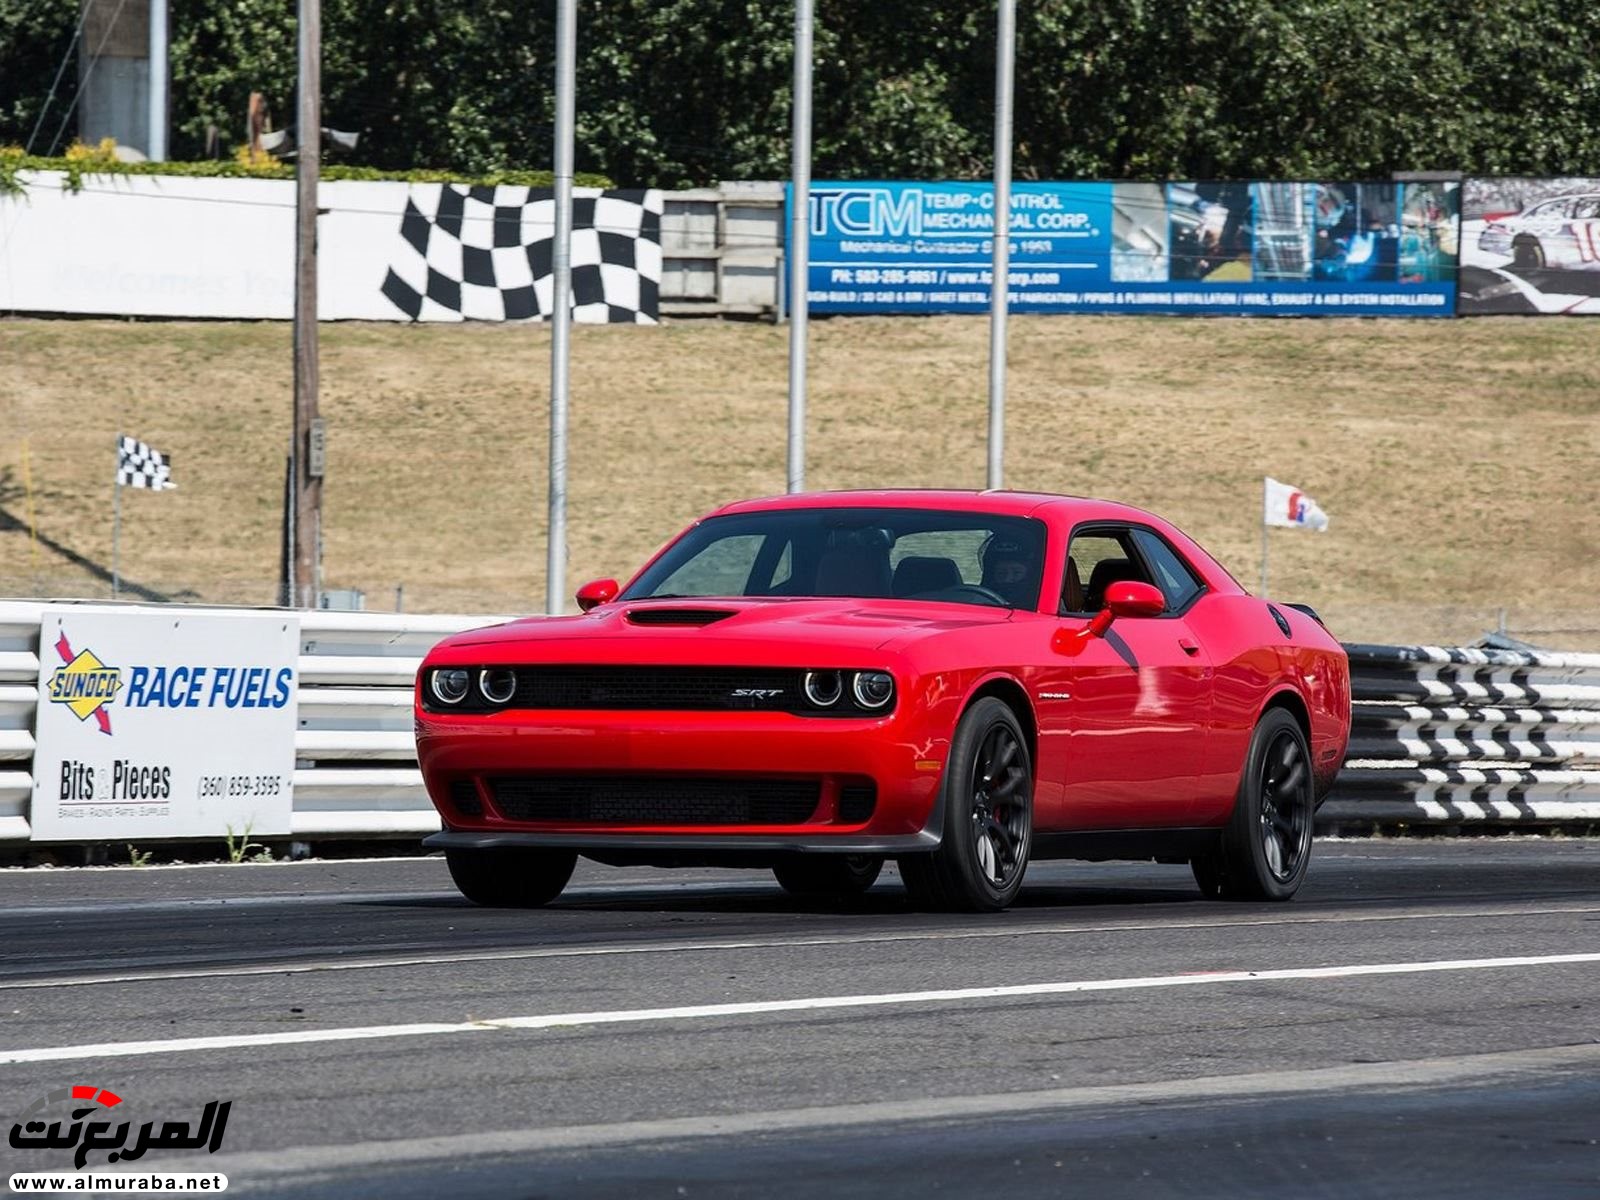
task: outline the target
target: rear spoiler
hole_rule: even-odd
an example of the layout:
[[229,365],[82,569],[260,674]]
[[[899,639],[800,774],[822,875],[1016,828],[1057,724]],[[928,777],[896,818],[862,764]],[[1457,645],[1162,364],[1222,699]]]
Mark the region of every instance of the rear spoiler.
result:
[[1285,606],[1300,612],[1310,617],[1320,625],[1326,628],[1326,624],[1313,607],[1309,605],[1296,603],[1286,603]]

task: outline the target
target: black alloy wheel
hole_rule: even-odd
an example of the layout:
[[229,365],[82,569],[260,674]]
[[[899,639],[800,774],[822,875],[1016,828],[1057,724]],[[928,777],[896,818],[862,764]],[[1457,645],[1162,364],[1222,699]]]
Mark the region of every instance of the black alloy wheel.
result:
[[1232,818],[1223,833],[1218,852],[1194,860],[1191,865],[1197,882],[1207,896],[1229,899],[1287,900],[1293,897],[1304,881],[1311,855],[1315,809],[1315,791],[1306,736],[1294,716],[1281,709],[1271,709],[1263,717],[1252,738]]
[[1513,265],[1522,269],[1537,269],[1546,266],[1546,257],[1541,243],[1530,237],[1516,242],[1513,247]]
[[1025,736],[1011,708],[996,697],[985,697],[976,702],[960,720],[947,762],[942,793],[944,823],[941,846],[930,854],[904,856],[899,861],[900,871],[915,905],[949,911],[999,911],[1012,903],[1022,883],[1031,848],[1033,781],[1031,758]]
[[790,856],[773,867],[778,884],[789,894],[801,897],[846,900],[859,896],[869,890],[878,877],[884,863],[883,857],[866,855],[811,854]]
[[520,848],[452,848],[445,851],[447,865],[458,890],[468,899],[481,906],[525,908],[541,907],[559,896],[572,875],[577,859],[576,852],[555,849]]

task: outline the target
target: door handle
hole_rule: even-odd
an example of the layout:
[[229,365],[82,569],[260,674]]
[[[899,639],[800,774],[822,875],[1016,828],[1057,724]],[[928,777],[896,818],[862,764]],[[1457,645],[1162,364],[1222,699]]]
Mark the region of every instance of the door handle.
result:
[[1198,655],[1200,651],[1200,646],[1195,642],[1188,638],[1180,638],[1178,642],[1181,649],[1188,655],[1192,657]]

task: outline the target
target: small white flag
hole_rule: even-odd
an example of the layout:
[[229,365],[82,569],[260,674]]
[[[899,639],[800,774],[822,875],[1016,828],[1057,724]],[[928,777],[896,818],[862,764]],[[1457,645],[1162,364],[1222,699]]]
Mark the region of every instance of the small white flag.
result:
[[170,489],[178,486],[170,479],[171,459],[142,441],[126,436],[120,436],[118,444],[117,482],[122,486],[154,490]]
[[1316,501],[1295,487],[1268,477],[1264,479],[1264,524],[1274,526],[1308,529],[1319,532],[1326,531],[1330,520]]

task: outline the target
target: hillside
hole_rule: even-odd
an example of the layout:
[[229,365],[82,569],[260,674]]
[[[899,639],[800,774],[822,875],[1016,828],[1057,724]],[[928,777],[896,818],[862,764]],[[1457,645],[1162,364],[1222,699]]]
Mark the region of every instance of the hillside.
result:
[[[1007,481],[1011,486],[1114,496],[1167,514],[1212,548],[1249,587],[1259,580],[1261,475],[1268,472],[1314,494],[1333,519],[1328,534],[1274,533],[1272,594],[1318,605],[1347,640],[1471,639],[1494,625],[1503,606],[1511,629],[1556,646],[1600,645],[1600,478],[1600,325],[1577,320],[1275,321],[1048,317],[1013,320]],[[290,331],[287,324],[0,320],[0,594],[104,595],[111,556],[113,435],[131,432],[174,455],[177,492],[124,494],[122,569],[127,580],[168,596],[264,603],[274,592],[290,397]],[[341,325],[324,327],[322,372],[329,451],[324,562],[327,586],[364,588],[370,608],[392,608],[400,584],[407,610],[538,611],[543,601],[549,331],[533,327]],[[727,499],[783,490],[787,330],[759,324],[683,321],[658,328],[586,327],[575,330],[570,475],[570,581],[625,573],[691,517]],[[983,485],[987,322],[983,318],[832,319],[813,323],[810,486]],[[29,544],[20,449],[29,443],[41,545]]]

